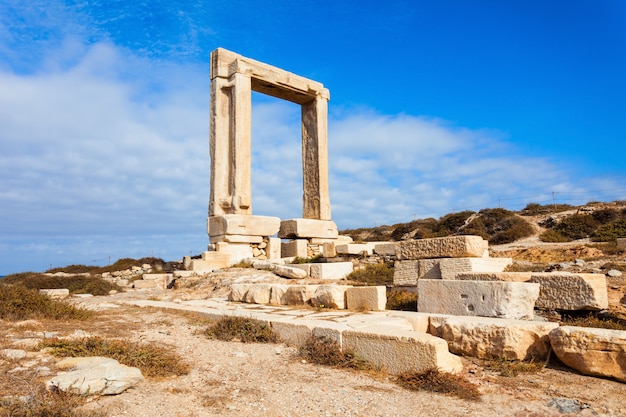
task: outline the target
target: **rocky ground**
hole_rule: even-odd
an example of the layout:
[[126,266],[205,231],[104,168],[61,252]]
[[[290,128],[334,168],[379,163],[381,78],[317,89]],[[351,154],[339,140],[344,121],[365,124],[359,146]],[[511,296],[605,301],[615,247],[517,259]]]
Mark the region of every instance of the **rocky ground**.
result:
[[[97,317],[87,322],[45,322],[1,323],[2,347],[32,347],[44,332],[49,336],[98,335],[164,345],[181,355],[193,367],[189,375],[160,379],[148,379],[119,395],[91,399],[85,407],[105,411],[108,416],[236,416],[248,415],[271,416],[450,416],[553,416],[565,414],[584,416],[626,416],[626,384],[613,381],[583,376],[554,363],[538,373],[506,377],[500,376],[482,361],[466,359],[463,375],[479,386],[483,398],[478,401],[468,401],[433,393],[408,391],[396,385],[390,375],[340,370],[307,363],[297,356],[296,348],[279,344],[249,344],[211,340],[199,333],[208,325],[196,316],[150,308],[131,307],[123,303],[129,299],[157,299],[173,295],[162,290],[142,290],[86,299],[80,302],[99,311]],[[36,384],[31,372],[41,366],[39,373],[55,372],[54,364],[58,359],[38,351],[29,351],[25,358],[0,362],[2,395],[18,393],[25,395]]]

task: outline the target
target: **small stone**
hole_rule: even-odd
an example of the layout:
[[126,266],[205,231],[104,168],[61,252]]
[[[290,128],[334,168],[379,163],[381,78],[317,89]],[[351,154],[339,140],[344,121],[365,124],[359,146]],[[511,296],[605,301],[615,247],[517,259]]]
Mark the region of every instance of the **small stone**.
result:
[[607,274],[609,277],[620,277],[622,276],[622,272],[621,271],[614,269],[612,269],[608,271]]

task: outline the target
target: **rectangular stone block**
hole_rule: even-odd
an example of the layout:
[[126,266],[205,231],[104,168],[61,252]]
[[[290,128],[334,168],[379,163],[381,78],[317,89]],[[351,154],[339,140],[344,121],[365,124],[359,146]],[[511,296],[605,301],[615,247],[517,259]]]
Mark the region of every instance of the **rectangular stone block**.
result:
[[276,217],[262,216],[239,214],[225,214],[218,216],[211,216],[208,220],[208,232],[210,237],[214,236],[229,235],[264,236],[273,236],[279,231],[280,225],[280,219]]
[[394,271],[393,282],[394,286],[416,286],[418,281],[419,273],[419,269],[418,260],[405,260],[403,261],[395,261],[394,266]]
[[336,250],[338,254],[345,255],[360,255],[364,253],[368,256],[372,256],[376,244],[372,242],[373,243],[354,244],[356,243],[346,244],[341,244],[336,246]]
[[197,273],[202,274],[211,272],[215,270],[225,268],[231,265],[231,255],[228,253],[211,251],[207,251],[202,253],[202,259],[192,259],[190,264],[189,269]]
[[164,289],[166,288],[166,284],[165,280],[161,278],[161,279],[140,280],[136,280],[131,283],[132,288],[139,289],[157,288]]
[[267,245],[265,249],[267,258],[273,260],[277,260],[281,258],[281,247],[282,243],[280,238],[275,238],[271,237],[267,239]]
[[441,279],[447,280],[451,280],[455,279],[456,275],[460,273],[471,272],[502,272],[506,267],[512,263],[512,258],[442,258],[439,263],[439,267],[441,274]]
[[353,271],[353,266],[352,262],[335,262],[331,263],[314,263],[310,264],[310,270],[309,274],[311,278],[323,280],[338,280],[343,279]]
[[396,246],[394,242],[387,242],[383,243],[378,243],[375,245],[374,252],[379,255],[384,256],[395,256],[396,254]]
[[457,273],[453,279],[460,280],[490,281],[498,281],[521,282],[528,282],[531,278],[532,272],[464,272],[462,273]]
[[453,236],[428,239],[409,240],[395,243],[395,251],[396,255],[399,260],[407,260],[437,258],[470,257],[483,257],[488,256],[488,242],[481,237],[477,236]]
[[385,310],[387,298],[386,297],[386,286],[369,286],[367,287],[354,287],[347,289],[346,294],[347,308],[351,310],[366,311],[380,311]]
[[336,247],[335,243],[333,242],[326,242],[321,244],[321,253],[324,258],[333,258],[337,256]]
[[579,273],[575,274],[566,272],[545,272],[543,273],[532,273],[530,282],[540,283],[539,299],[537,300],[536,307],[542,309],[581,310],[600,310],[608,308],[608,295],[606,281],[606,276],[603,274],[597,274]]
[[617,249],[626,249],[626,238],[618,238],[617,241]]
[[253,243],[257,244],[263,242],[263,236],[241,235],[217,235],[215,236],[210,236],[211,243],[219,243],[223,242],[232,243]]
[[545,359],[550,349],[549,332],[558,327],[559,323],[477,317],[438,315],[430,318],[430,333],[446,340],[452,353],[480,358],[504,358],[508,360],[514,360]]
[[338,238],[338,230],[336,225],[333,221],[327,220],[305,219],[300,218],[296,219],[283,220],[280,224],[280,229],[278,232],[278,237],[283,238]]
[[298,322],[289,321],[285,320],[286,321],[272,321],[271,325],[272,329],[278,336],[281,341],[287,345],[299,347],[304,345],[311,337],[313,333],[314,324],[302,321]]
[[308,250],[308,241],[305,239],[297,239],[287,242],[282,242],[281,247],[281,257],[284,258],[292,257],[307,258]]
[[320,285],[316,290],[311,300],[312,305],[316,307],[339,309],[346,309],[346,291],[352,287],[343,285]]
[[463,316],[476,316],[518,319],[532,319],[534,315],[533,310],[536,301],[539,296],[539,286],[531,283],[488,281],[433,280],[423,280],[418,280],[418,311],[423,312],[441,314],[447,314]]
[[342,332],[343,344],[343,349],[353,351],[360,357],[384,369],[391,374],[398,374],[406,372],[424,372],[431,369],[438,369],[443,372],[454,373],[460,372],[463,366],[460,358],[450,353],[447,344],[444,340],[425,333],[421,333],[410,331],[394,330],[370,332],[362,331],[348,331]]

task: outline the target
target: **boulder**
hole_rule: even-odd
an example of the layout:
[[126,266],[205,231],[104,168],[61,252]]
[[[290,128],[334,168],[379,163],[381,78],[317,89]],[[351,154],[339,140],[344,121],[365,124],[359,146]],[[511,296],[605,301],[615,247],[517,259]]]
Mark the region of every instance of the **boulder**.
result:
[[626,383],[626,331],[568,326],[563,326],[550,331],[549,336],[553,351],[564,364],[586,375],[614,378]]
[[244,297],[244,301],[247,303],[256,304],[267,304],[270,302],[271,286],[270,284],[253,284],[249,286],[249,287]]

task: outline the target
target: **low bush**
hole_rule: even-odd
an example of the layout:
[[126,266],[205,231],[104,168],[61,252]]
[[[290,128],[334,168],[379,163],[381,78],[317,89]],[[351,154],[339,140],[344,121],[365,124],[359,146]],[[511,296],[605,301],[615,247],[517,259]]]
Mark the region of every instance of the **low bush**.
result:
[[592,240],[599,242],[607,242],[616,241],[616,239],[626,237],[626,220],[620,220],[613,223],[607,224],[600,227],[593,233]]
[[568,204],[556,204],[558,205],[550,204],[543,205],[536,203],[530,203],[520,211],[520,214],[524,216],[532,216],[541,214],[559,212],[569,210],[575,208]]
[[418,294],[414,292],[395,290],[387,291],[387,299],[386,310],[417,311],[417,302]]
[[85,319],[91,317],[93,313],[87,310],[75,307],[62,301],[56,301],[34,289],[26,288],[20,285],[0,284],[0,319],[4,319],[14,321],[30,319],[39,319],[44,318],[61,320],[76,319]]
[[112,358],[125,365],[139,368],[146,377],[164,377],[188,374],[191,368],[181,357],[167,348],[148,344],[139,344],[128,340],[110,339],[105,339],[98,337],[91,337],[79,339],[48,339],[40,342],[40,348],[51,348],[52,354],[63,357],[100,356]]
[[543,242],[558,243],[562,243],[571,241],[573,239],[570,239],[559,232],[553,229],[549,229],[540,234],[539,239]]
[[299,352],[300,357],[314,364],[359,370],[374,370],[373,365],[349,351],[342,351],[336,341],[327,337],[315,337],[311,336],[304,345],[300,347]]
[[476,385],[461,376],[450,374],[433,369],[422,373],[410,372],[404,373],[397,376],[395,382],[402,387],[409,390],[417,391],[422,390],[454,396],[467,400],[479,400],[481,395]]
[[294,264],[318,263],[321,263],[322,259],[322,255],[316,255],[316,256],[305,258],[299,257],[295,257],[291,263]]
[[375,264],[366,264],[361,268],[355,270],[346,276],[347,280],[369,285],[385,285],[393,283],[394,268],[392,263],[377,263]]
[[569,239],[569,241],[586,238],[590,236],[601,224],[590,215],[582,214],[575,214],[564,218],[552,229],[558,232],[563,236]]
[[519,361],[509,360],[502,358],[492,358],[486,362],[486,367],[500,374],[500,376],[509,377],[514,377],[523,373],[539,373],[544,367],[546,363],[534,361]]
[[224,341],[233,341],[235,340],[247,343],[253,342],[258,343],[274,343],[278,342],[278,336],[267,323],[245,317],[224,316],[206,329],[205,334],[209,337]]
[[105,417],[106,413],[99,411],[83,411],[78,408],[85,403],[85,398],[66,393],[59,391],[53,391],[47,390],[43,384],[41,384],[30,388],[30,394],[27,398],[21,397],[13,397],[9,396],[0,398],[0,416],[5,417],[94,417]]
[[36,273],[21,273],[7,276],[2,279],[2,283],[13,284],[18,284],[24,287],[32,289],[67,289],[72,293],[86,293],[94,295],[106,295],[112,290],[123,291],[123,289],[115,284],[97,277],[79,275],[65,276],[52,276]]
[[513,212],[499,208],[497,209],[484,209],[479,212],[479,216],[473,220],[465,227],[461,231],[462,234],[478,235],[488,240],[490,244],[501,244],[514,242],[516,240],[528,237],[534,234],[534,227],[524,219],[518,216]]

